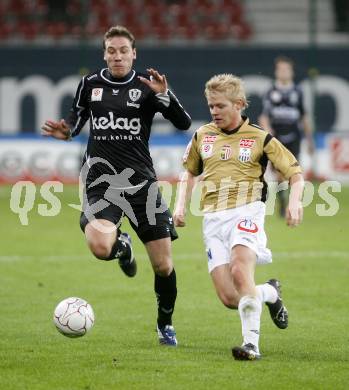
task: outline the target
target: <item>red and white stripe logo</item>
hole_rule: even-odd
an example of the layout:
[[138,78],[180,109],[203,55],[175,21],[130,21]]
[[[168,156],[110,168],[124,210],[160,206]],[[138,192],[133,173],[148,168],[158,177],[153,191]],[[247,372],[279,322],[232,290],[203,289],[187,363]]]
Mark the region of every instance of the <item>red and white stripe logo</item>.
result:
[[240,148],[252,148],[255,142],[255,140],[253,139],[241,139],[239,144]]
[[203,140],[203,144],[210,144],[214,143],[217,137],[216,135],[206,135]]

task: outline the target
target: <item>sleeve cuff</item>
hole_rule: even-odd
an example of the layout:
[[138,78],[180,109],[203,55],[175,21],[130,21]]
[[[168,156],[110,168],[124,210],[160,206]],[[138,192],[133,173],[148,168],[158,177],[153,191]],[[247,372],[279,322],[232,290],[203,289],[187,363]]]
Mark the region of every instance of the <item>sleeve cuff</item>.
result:
[[166,107],[169,107],[170,103],[169,89],[168,91],[168,88],[165,92],[159,93],[158,93],[155,95],[160,102]]

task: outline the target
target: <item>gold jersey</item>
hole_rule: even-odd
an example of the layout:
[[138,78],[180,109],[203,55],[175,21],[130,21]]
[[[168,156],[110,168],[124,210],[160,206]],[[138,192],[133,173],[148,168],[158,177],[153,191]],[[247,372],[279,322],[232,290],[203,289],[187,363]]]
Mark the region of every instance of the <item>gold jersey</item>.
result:
[[196,176],[203,174],[203,189],[201,197],[201,209],[205,212],[219,211],[240,206],[255,201],[266,201],[267,185],[264,180],[264,173],[269,159],[273,165],[288,180],[292,175],[302,172],[298,162],[291,152],[287,149],[275,138],[258,126],[250,124],[248,117],[243,117],[242,125],[230,132],[220,129],[212,122],[199,128],[188,145],[183,160],[183,165],[189,172]]

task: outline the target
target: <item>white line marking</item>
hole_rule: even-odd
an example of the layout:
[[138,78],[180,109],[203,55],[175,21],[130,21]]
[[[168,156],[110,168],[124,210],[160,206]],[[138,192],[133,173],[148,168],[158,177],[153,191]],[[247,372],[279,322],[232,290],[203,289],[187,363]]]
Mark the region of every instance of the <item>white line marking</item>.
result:
[[[79,254],[73,254],[69,255],[0,255],[0,262],[10,262],[23,261],[40,260],[56,262],[61,261],[86,260],[89,261],[94,257],[90,254],[83,255]],[[279,259],[304,259],[305,261],[309,258],[321,258],[325,257],[338,258],[344,258],[349,259],[349,251],[301,251],[297,252],[273,252],[273,258],[276,262]],[[200,253],[197,252],[193,253],[188,252],[179,254],[173,256],[174,262],[179,261],[201,260],[206,261],[206,256],[204,252]],[[135,258],[144,261],[148,261],[148,257],[144,255],[141,255]]]

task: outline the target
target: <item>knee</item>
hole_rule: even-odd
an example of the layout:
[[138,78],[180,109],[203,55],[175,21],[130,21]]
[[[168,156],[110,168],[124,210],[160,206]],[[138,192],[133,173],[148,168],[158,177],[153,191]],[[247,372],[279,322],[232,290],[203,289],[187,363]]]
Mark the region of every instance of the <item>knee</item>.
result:
[[110,255],[111,249],[109,245],[104,241],[94,241],[92,242],[88,242],[89,247],[91,251],[95,257],[101,260],[108,260]]
[[170,275],[173,269],[173,266],[171,258],[166,258],[161,261],[154,264],[153,265],[153,269],[155,273],[156,274],[160,276],[165,277]]
[[[115,225],[109,221],[105,220],[96,220],[97,224],[92,223],[88,223],[85,228],[85,236],[88,246],[90,250],[96,258],[103,260],[109,260],[112,249],[116,239],[116,232]],[[106,231],[100,230],[100,227],[103,227],[107,229]]]
[[225,306],[230,309],[237,309],[238,305],[238,297],[234,296],[233,296],[224,292],[219,292],[219,298],[224,305]]
[[230,267],[230,270],[234,285],[238,291],[242,288],[244,287],[245,281],[245,277],[244,272],[236,258],[233,263]]

